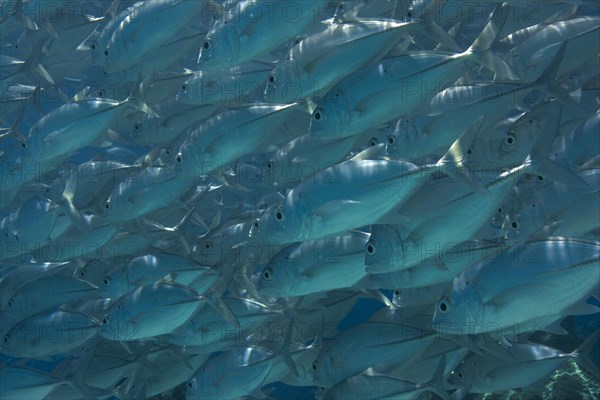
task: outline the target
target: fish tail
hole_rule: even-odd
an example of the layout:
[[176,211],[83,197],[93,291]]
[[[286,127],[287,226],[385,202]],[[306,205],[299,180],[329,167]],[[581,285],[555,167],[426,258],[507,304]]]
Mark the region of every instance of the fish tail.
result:
[[476,61],[486,68],[496,73],[497,78],[509,80],[518,80],[519,78],[513,69],[503,60],[491,51],[491,49],[496,41],[499,33],[503,28],[508,17],[509,7],[505,2],[502,6],[496,8],[490,20],[481,33],[467,50],[466,53],[471,54],[475,57]]
[[153,74],[148,75],[147,79],[142,80],[143,64],[139,68],[138,75],[135,83],[130,94],[124,101],[125,103],[129,103],[135,108],[140,111],[150,115],[153,117],[159,117],[158,113],[144,101],[143,96],[143,88],[151,86],[149,82],[154,78]]
[[579,175],[549,158],[552,147],[559,130],[562,113],[562,105],[557,104],[558,110],[549,114],[545,126],[535,143],[530,154],[523,164],[530,169],[532,173],[538,173],[543,176],[563,183],[570,187],[580,187],[585,188],[589,186]]
[[43,38],[35,43],[30,54],[26,59],[23,65],[22,70],[23,73],[33,77],[38,76],[50,84],[55,85],[55,83],[52,77],[41,63],[42,59],[51,45],[54,39]]
[[481,116],[471,124],[466,130],[462,132],[458,139],[454,142],[450,148],[435,165],[442,170],[442,172],[454,179],[459,180],[465,183],[475,191],[482,194],[490,194],[484,183],[471,171],[469,171],[464,162],[469,149],[479,134],[484,121],[485,116]]
[[17,0],[10,14],[15,16],[16,19],[25,27],[30,30],[39,30],[37,23],[28,15],[23,11],[23,0]]
[[443,399],[448,400],[452,399],[444,387],[444,375],[446,363],[446,354],[443,354],[440,359],[439,363],[435,371],[431,380],[424,385],[431,391]]
[[579,108],[579,106],[566,90],[560,85],[556,78],[565,53],[568,40],[562,43],[562,44],[550,63],[546,68],[538,79],[533,83],[540,86],[543,91],[547,93],[550,97],[554,98],[564,104],[575,108]]
[[592,352],[596,346],[599,342],[600,334],[600,330],[597,330],[589,336],[580,346],[573,354],[578,365],[582,367],[597,379],[600,378],[600,370],[594,361],[590,358],[590,354],[596,354]]

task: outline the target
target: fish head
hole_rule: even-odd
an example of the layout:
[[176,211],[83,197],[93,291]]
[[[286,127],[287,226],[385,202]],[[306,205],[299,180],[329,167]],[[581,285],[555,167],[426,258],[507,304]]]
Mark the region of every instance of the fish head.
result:
[[[386,146],[386,154],[399,156],[412,157],[415,153],[414,149],[420,144],[419,139],[422,139],[422,132],[418,127],[414,116],[406,115],[397,121],[393,134],[390,134],[387,139]],[[393,136],[394,138],[392,144],[389,139]]]
[[[103,68],[105,74],[112,74],[118,72],[122,70],[120,65],[127,55],[125,50],[125,46],[119,45],[121,41],[116,41],[105,47],[102,54],[104,67]],[[115,38],[119,39],[121,35],[119,35]]]
[[392,225],[371,225],[371,234],[365,246],[365,265],[384,267],[394,266],[401,267],[405,261],[405,252],[403,240],[398,228]]
[[197,104],[198,99],[203,99],[202,95],[203,81],[204,75],[202,71],[198,71],[186,80],[178,91],[176,95],[176,102],[184,104]]
[[8,332],[3,335],[2,340],[0,344],[0,350],[4,353],[11,355],[18,355],[22,353],[22,349],[26,344],[26,337],[24,334],[25,327],[23,326],[23,322],[19,322],[10,328]]
[[112,304],[107,314],[100,319],[101,324],[100,329],[101,336],[107,339],[118,341],[125,340],[125,341],[134,336],[138,329],[135,323],[131,323],[132,319],[130,314],[127,309],[126,298],[122,297]]
[[288,202],[279,202],[271,205],[254,221],[250,229],[249,236],[254,240],[258,240],[263,243],[283,244],[290,243],[301,240],[300,236],[303,223],[296,209],[288,206]]
[[522,55],[522,49],[517,46],[509,51],[504,59],[508,62],[507,63],[515,72],[518,76],[523,77],[527,77],[527,66],[528,60],[526,60],[526,56]]
[[473,330],[483,322],[483,314],[484,306],[479,293],[475,285],[469,275],[462,273],[454,279],[446,289],[436,304],[432,322],[435,330],[447,334],[474,334]]
[[475,370],[478,366],[476,361],[472,357],[468,357],[460,362],[458,366],[453,370],[450,373],[447,380],[451,387],[461,392],[467,393],[470,388],[472,387],[475,382]]
[[213,69],[221,67],[225,67],[234,66],[239,56],[240,50],[239,35],[235,24],[230,21],[225,20],[217,23],[207,34],[201,46],[198,59],[199,68]]
[[204,158],[202,152],[196,150],[196,144],[192,139],[187,139],[181,146],[174,158],[175,160],[175,169],[176,173],[185,174],[194,174],[196,170],[197,166],[203,166],[202,161]]
[[206,386],[209,374],[207,374],[207,370],[206,366],[202,366],[196,373],[187,383],[186,394],[185,399],[190,400],[197,399],[206,397],[207,390]]
[[104,203],[102,211],[102,215],[103,219],[110,223],[114,223],[118,221],[124,214],[123,210],[127,208],[124,200],[124,196],[120,193],[114,191]]
[[225,239],[223,234],[206,237],[200,239],[193,248],[194,258],[200,263],[207,266],[213,266],[220,262],[224,254],[223,252],[224,248],[222,244]]
[[98,290],[102,295],[103,297],[110,298],[118,298],[120,297],[133,288],[128,285],[128,280],[126,264],[122,264],[117,266],[102,278],[98,286]]
[[340,138],[348,136],[350,125],[351,108],[343,92],[337,88],[333,88],[325,97],[323,100],[313,111],[309,128],[309,134],[314,137],[327,138]]
[[303,91],[300,85],[300,77],[299,68],[296,61],[289,56],[286,60],[278,63],[271,72],[267,80],[264,96],[266,101],[274,103],[291,103],[299,101],[303,99],[302,95]]
[[15,322],[23,320],[23,319],[30,314],[27,311],[27,301],[26,296],[19,292],[7,299],[6,306],[2,311],[4,320],[8,321],[15,318]]
[[278,297],[285,296],[284,289],[287,283],[285,281],[285,271],[280,268],[276,268],[270,263],[262,270],[258,283],[258,292],[262,295],[275,298]]
[[334,386],[338,381],[335,376],[335,369],[333,354],[330,348],[326,344],[319,353],[318,357],[313,362],[311,366],[312,367],[313,381],[318,385],[328,389]]
[[278,153],[273,158],[262,163],[261,170],[262,181],[283,188],[287,188],[295,186],[299,181],[302,175],[301,166],[293,161],[289,154],[285,153]]
[[39,126],[35,125],[32,127],[30,133],[34,136],[29,136],[23,140],[20,144],[20,148],[18,152],[20,161],[27,162],[35,162],[39,154],[41,154],[40,141],[35,139],[41,137],[40,133],[41,129]]

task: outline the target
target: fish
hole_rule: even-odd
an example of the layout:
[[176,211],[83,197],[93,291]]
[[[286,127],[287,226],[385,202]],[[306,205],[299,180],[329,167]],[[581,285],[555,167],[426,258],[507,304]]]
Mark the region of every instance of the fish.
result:
[[[121,71],[136,64],[143,56],[159,45],[173,39],[179,30],[181,25],[186,25],[195,14],[202,11],[209,3],[204,1],[178,0],[173,1],[154,0],[145,2],[133,9],[130,14],[124,17],[112,33],[110,39],[103,50],[104,58],[104,72],[108,74]],[[153,24],[145,23],[152,20]]]
[[346,235],[311,241],[307,241],[287,247],[275,256],[262,272],[258,285],[259,294],[274,297],[288,297],[303,296],[318,292],[339,289],[354,286],[366,276],[362,255],[364,247],[368,239],[368,234],[361,232],[352,232]]
[[271,3],[261,0],[251,0],[234,3],[230,9],[225,12],[222,19],[217,20],[206,36],[201,45],[197,61],[200,68],[204,70],[233,67],[264,54],[302,33],[308,26],[319,21],[323,13],[326,2],[322,0],[313,0],[296,3],[292,6],[281,3]]
[[598,369],[589,358],[598,342],[600,225],[598,188],[600,69],[598,33],[600,6],[593,1],[538,0],[518,1],[394,0],[378,1],[164,0],[88,1],[0,0],[0,381],[0,397],[14,400],[118,399],[259,399],[402,398],[431,397],[458,399],[519,393],[586,396],[600,387]]
[[[295,102],[314,94],[318,96],[328,91],[331,86],[356,70],[387,52],[402,36],[407,35],[416,23],[412,22],[398,23],[387,20],[366,20],[350,21],[338,24],[334,23],[321,32],[308,36],[292,47],[286,59],[278,62],[268,78],[268,82],[265,91],[265,97],[269,102],[282,103]],[[340,59],[346,60],[340,65]]]
[[572,360],[577,361],[585,358],[593,345],[590,341],[597,337],[596,332],[575,351],[568,353],[564,353],[556,349],[539,344],[513,343],[514,348],[509,350],[514,356],[509,360],[504,360],[497,356],[487,357],[484,361],[480,355],[471,353],[450,373],[449,380],[452,386],[456,388],[456,398],[464,398],[467,392],[474,393],[493,391],[502,391],[502,387],[528,387],[553,371],[560,365]]
[[[100,333],[102,337],[116,341],[128,341],[147,338],[163,334],[168,334],[187,321],[198,309],[204,305],[204,300],[192,289],[181,285],[157,282],[157,283],[141,286],[134,290],[127,293],[112,304],[108,312],[101,322],[102,323]],[[149,301],[155,302],[156,307],[148,307]],[[157,310],[162,310],[158,314]]]
[[16,324],[3,336],[1,348],[3,353],[19,357],[36,358],[44,358],[56,354],[79,350],[81,345],[96,338],[99,334],[100,322],[95,319],[76,312],[56,310],[51,310],[27,317]]
[[[464,73],[463,67],[468,60],[486,60],[495,64],[490,68],[499,69],[505,63],[490,55],[490,48],[496,37],[497,31],[506,19],[506,12],[500,11],[490,21],[478,38],[465,52],[457,54],[438,53],[410,54],[382,60],[379,64],[369,65],[347,77],[330,90],[313,111],[309,133],[314,136],[333,139],[352,135],[410,112],[433,97],[440,90],[453,83]],[[511,79],[517,78],[507,65],[504,73]],[[433,82],[437,87],[425,90],[427,82]],[[400,102],[396,101],[399,90],[404,94]],[[364,85],[356,85],[360,81]]]
[[186,175],[207,174],[221,168],[225,164],[256,149],[267,140],[275,127],[284,121],[283,120],[296,105],[296,103],[280,105],[256,104],[245,105],[230,109],[211,118],[195,130],[190,133],[180,148],[176,158],[177,163]]
[[236,397],[258,388],[267,375],[272,365],[272,353],[257,347],[238,347],[223,353],[217,358],[212,359],[203,365],[189,382],[185,395],[187,400],[197,399],[209,397],[220,397],[226,394]]
[[[598,243],[557,238],[552,240],[543,240],[524,244],[507,250],[494,260],[475,263],[452,280],[438,301],[432,321],[436,330],[446,332],[451,330],[465,334],[479,334],[493,331],[507,334],[508,330],[517,325],[519,332],[545,329],[571,307],[576,314],[597,313],[597,306],[582,304],[597,284],[598,270]],[[551,287],[552,303],[543,305],[532,300],[530,308],[515,306],[515,298],[520,300],[529,296],[533,299],[547,296],[546,290]],[[577,282],[575,290],[564,287],[566,282],[573,289],[572,282]],[[502,283],[510,280],[512,284]]]

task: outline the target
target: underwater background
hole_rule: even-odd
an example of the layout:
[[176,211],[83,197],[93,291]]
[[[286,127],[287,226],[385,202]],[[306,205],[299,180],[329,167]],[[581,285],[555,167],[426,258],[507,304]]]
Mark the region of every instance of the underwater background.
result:
[[600,397],[600,302],[600,113],[600,4],[591,0],[456,1],[452,0],[247,0],[243,1],[165,0],[1,0],[0,5],[0,311],[0,399],[438,399],[595,399]]

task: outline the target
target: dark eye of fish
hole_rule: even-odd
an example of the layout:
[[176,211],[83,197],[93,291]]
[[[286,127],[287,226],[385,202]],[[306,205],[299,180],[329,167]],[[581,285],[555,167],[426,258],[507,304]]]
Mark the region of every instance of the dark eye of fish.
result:
[[372,255],[374,255],[376,252],[376,248],[374,244],[372,243],[368,243],[366,247],[367,254]]
[[270,280],[271,276],[270,272],[267,270],[266,269],[263,273],[263,278],[266,280]]

